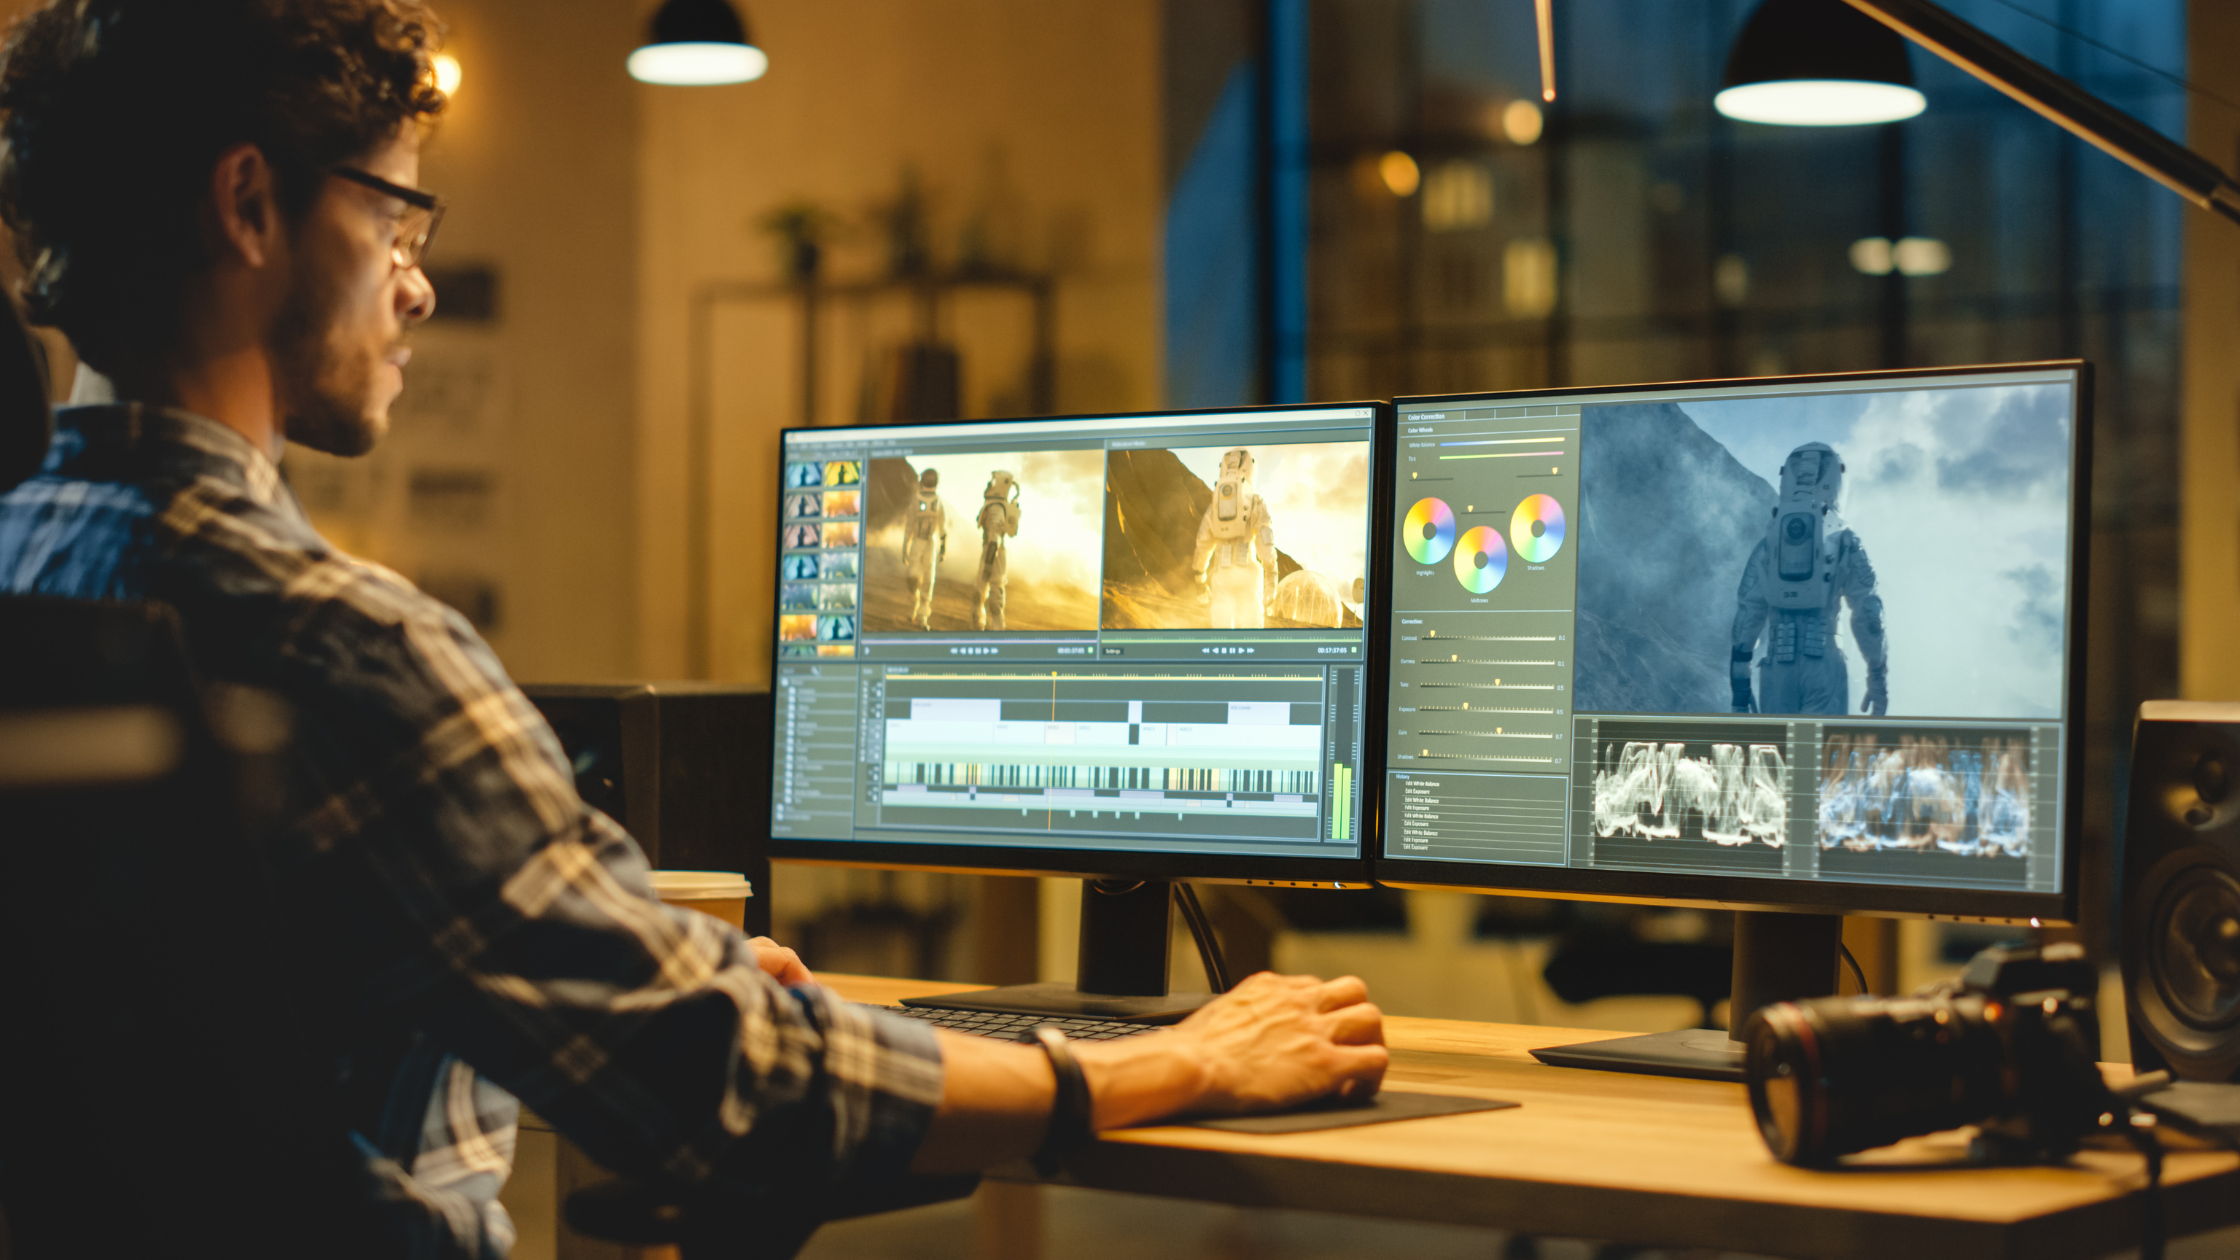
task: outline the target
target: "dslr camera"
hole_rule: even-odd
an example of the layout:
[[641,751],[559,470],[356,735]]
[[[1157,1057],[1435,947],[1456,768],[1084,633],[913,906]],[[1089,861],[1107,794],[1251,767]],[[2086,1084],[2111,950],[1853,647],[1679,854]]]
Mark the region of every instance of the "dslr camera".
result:
[[2066,1156],[2088,1135],[2105,1131],[2127,1113],[2098,1070],[2097,973],[2073,942],[2037,947],[1993,947],[1974,957],[1961,980],[1906,998],[1831,998],[1773,1004],[1752,1015],[1744,1031],[1746,1081],[1760,1131],[1778,1160],[1800,1166],[1827,1166],[1843,1156],[1915,1136],[1975,1124],[1981,1131],[1972,1155],[1985,1162],[2022,1162]]

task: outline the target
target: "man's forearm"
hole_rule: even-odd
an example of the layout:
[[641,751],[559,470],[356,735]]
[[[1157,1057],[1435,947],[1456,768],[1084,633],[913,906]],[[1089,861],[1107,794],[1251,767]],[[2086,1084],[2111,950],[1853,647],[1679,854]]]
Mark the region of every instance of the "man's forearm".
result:
[[[1263,973],[1251,976],[1171,1030],[1075,1047],[1092,1099],[1091,1127],[1100,1131],[1193,1111],[1227,1114],[1277,1109],[1329,1095],[1368,1097],[1376,1091],[1389,1058],[1382,1043],[1382,1018],[1356,977],[1328,981]],[[917,1173],[938,1174],[985,1168],[1035,1153],[1046,1136],[1057,1082],[1041,1048],[1002,1043],[944,1031],[938,1034],[944,1069],[940,1100],[912,1166]]]
[[939,1175],[975,1171],[1031,1154],[1042,1143],[1053,1102],[1056,1081],[1046,1055],[1038,1048],[941,1030],[938,1035],[943,1062],[942,1096],[934,1118],[911,1166],[914,1174]]
[[[913,1163],[913,1172],[930,1175],[975,1170],[1033,1154],[1045,1138],[1056,1085],[1047,1056],[1038,1048],[943,1031],[939,1034],[944,1063],[943,1095],[936,1116]],[[1106,1043],[1076,1044],[1073,1050],[1087,1077],[1094,1105],[1093,1129],[1122,1127],[1189,1108],[1204,1092],[1204,1071],[1181,1037],[1160,1033]]]

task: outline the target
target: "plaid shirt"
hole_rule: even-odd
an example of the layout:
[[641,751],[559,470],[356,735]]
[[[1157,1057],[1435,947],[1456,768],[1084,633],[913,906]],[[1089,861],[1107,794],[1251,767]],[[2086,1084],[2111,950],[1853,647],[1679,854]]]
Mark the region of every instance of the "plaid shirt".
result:
[[275,690],[295,707],[286,831],[273,850],[276,882],[288,902],[317,908],[300,943],[330,981],[308,1033],[332,1057],[369,1175],[371,1209],[401,1256],[504,1256],[514,1231],[495,1195],[510,1169],[518,1097],[610,1169],[698,1184],[716,1178],[785,1203],[798,1193],[903,1175],[937,1103],[943,1075],[930,1029],[853,1006],[819,987],[784,990],[757,968],[747,940],[711,918],[655,901],[641,850],[617,824],[579,800],[558,740],[465,621],[394,573],[338,552],[315,533],[272,461],[232,429],[193,414],[122,405],[65,409],[42,473],[0,497],[0,591],[166,602],[179,611],[197,667],[208,676]]

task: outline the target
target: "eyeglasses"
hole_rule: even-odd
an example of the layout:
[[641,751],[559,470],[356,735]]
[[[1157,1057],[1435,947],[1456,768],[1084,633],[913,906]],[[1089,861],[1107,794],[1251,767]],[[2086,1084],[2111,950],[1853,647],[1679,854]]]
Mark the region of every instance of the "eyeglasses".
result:
[[405,202],[409,208],[399,219],[391,251],[393,263],[401,270],[418,266],[425,255],[444,213],[445,203],[441,197],[426,191],[397,184],[357,168],[337,165],[326,169],[328,173]]

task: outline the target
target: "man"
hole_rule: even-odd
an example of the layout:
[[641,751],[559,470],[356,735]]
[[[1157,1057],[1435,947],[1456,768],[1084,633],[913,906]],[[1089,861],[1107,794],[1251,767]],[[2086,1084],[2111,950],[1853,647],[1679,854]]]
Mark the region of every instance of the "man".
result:
[[[1797,447],[1784,463],[1768,533],[1755,547],[1739,583],[1730,662],[1734,712],[1843,715],[1848,712],[1848,669],[1834,632],[1843,604],[1851,605],[1851,628],[1867,669],[1861,711],[1880,717],[1888,711],[1887,650],[1875,575],[1862,543],[1837,512],[1845,466],[1831,446],[1814,441]],[[1749,670],[1762,636],[1766,647],[1754,695]]]
[[[578,800],[558,743],[466,622],[392,573],[337,552],[313,531],[277,470],[286,442],[356,456],[380,441],[409,356],[405,337],[436,301],[419,265],[442,205],[417,187],[421,131],[444,106],[428,64],[440,28],[419,0],[55,0],[11,29],[0,66],[0,205],[26,259],[25,299],[33,318],[59,327],[122,402],[63,410],[43,470],[0,498],[0,591],[163,601],[177,609],[203,675],[277,691],[293,706],[285,827],[263,847],[294,955],[309,960],[328,987],[304,1007],[309,1058],[332,1069],[337,1112],[363,1154],[364,1216],[332,1227],[381,1255],[503,1256],[512,1230],[494,1195],[507,1172],[517,1097],[611,1169],[781,1203],[906,1174],[972,1170],[1038,1150],[1054,1126],[1060,1052],[961,1037],[852,1006],[817,986],[792,952],[652,900],[642,854],[616,824]],[[1259,976],[1175,1030],[1078,1049],[1096,1128],[1189,1110],[1240,1111],[1375,1088],[1384,1064],[1379,1017],[1357,982]],[[245,1252],[238,1239],[180,1238],[180,1250]],[[162,1028],[149,1031],[155,1087],[193,1088],[160,1075]],[[245,1184],[237,1219],[256,1225],[256,1186]],[[191,1159],[194,1134],[166,1135]],[[335,1254],[309,1239],[298,1254]]]
[[946,513],[938,493],[939,471],[929,467],[920,474],[917,492],[904,528],[903,558],[907,581],[913,593],[912,624],[921,631],[929,630],[940,561],[946,557]]
[[1213,490],[1213,498],[1202,517],[1193,554],[1192,570],[1204,574],[1211,629],[1261,629],[1275,601],[1277,564],[1270,515],[1252,480],[1256,462],[1245,448],[1235,448],[1224,454]]

